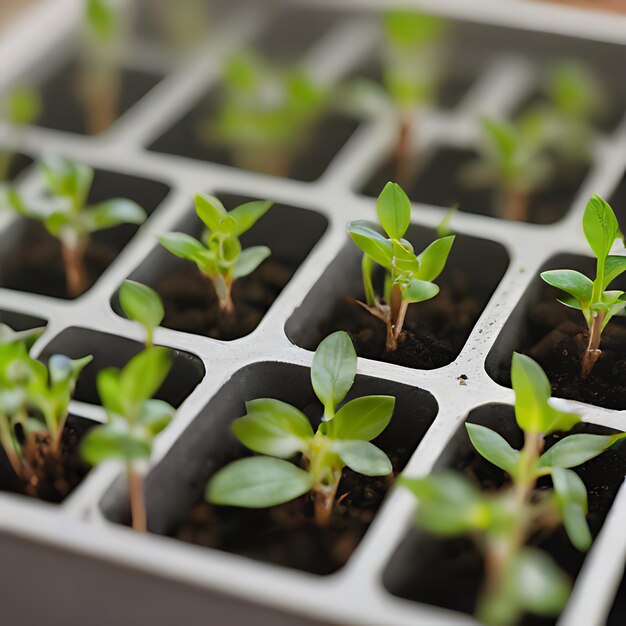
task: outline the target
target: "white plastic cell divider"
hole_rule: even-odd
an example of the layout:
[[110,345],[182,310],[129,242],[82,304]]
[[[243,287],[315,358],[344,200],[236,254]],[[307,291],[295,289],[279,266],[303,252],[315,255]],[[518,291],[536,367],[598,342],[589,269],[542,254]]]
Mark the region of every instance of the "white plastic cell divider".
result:
[[[35,354],[65,329],[77,326],[141,341],[141,330],[115,314],[108,303],[122,282],[157,245],[155,234],[173,226],[190,208],[192,195],[200,190],[260,197],[319,212],[330,222],[327,231],[252,334],[235,341],[223,342],[163,328],[156,330],[155,342],[197,355],[206,367],[206,376],[181,407],[175,421],[157,440],[153,463],[161,461],[211,397],[243,366],[265,360],[310,366],[313,354],[290,343],[284,326],[346,242],[346,223],[352,219],[375,218],[375,201],[355,192],[391,147],[395,132],[391,113],[362,123],[319,180],[311,183],[276,178],[201,161],[152,152],[145,149],[217,79],[219,64],[227,54],[260,31],[273,16],[255,3],[231,15],[214,37],[182,63],[162,56],[165,79],[98,139],[33,127],[19,140],[5,127],[0,128],[0,143],[20,148],[32,156],[56,152],[99,168],[126,173],[169,184],[171,193],[88,293],[72,302],[0,288],[0,309],[43,316],[49,325],[35,347]],[[101,564],[112,563],[277,609],[315,623],[448,625],[474,623],[471,617],[396,598],[382,587],[382,572],[411,523],[416,502],[403,490],[392,490],[348,564],[332,576],[320,577],[275,567],[153,535],[139,535],[103,519],[98,504],[121,473],[117,464],[96,467],[62,505],[51,505],[0,492],[0,535],[91,557]],[[438,415],[409,462],[405,473],[416,476],[428,473],[459,425],[473,408],[492,402],[512,403],[512,391],[495,383],[485,372],[485,360],[502,327],[543,262],[559,252],[587,253],[579,224],[586,200],[592,192],[609,198],[626,169],[626,122],[598,143],[593,166],[564,220],[550,226],[516,223],[460,212],[452,220],[456,232],[502,243],[510,256],[510,265],[458,357],[445,367],[427,372],[359,358],[359,373],[424,389],[434,396],[439,406]],[[458,107],[451,112],[423,111],[419,143],[425,151],[441,143],[468,144],[473,140],[475,111],[509,114],[531,89],[534,67],[518,56],[500,59],[486,67]],[[626,43],[624,18],[598,14],[582,16],[577,11],[517,0],[497,3],[444,0],[424,4],[447,15],[481,22],[521,26],[611,42]],[[576,626],[603,624],[622,573],[625,554],[626,496],[623,487],[592,549],[559,625]],[[0,89],[29,72],[79,26],[79,0],[49,0],[0,41]],[[387,3],[351,1],[355,8],[374,9],[354,17],[338,14],[330,29],[304,57],[311,71],[326,81],[336,81],[361,64],[375,49],[377,34],[375,11]],[[567,401],[589,422],[626,430],[626,413]],[[432,227],[438,224],[447,208],[415,204],[414,222]],[[162,57],[140,52],[140,42],[129,49],[134,65],[154,69]],[[74,402],[71,412],[95,420],[103,419],[101,408]],[[4,614],[11,602],[11,581],[0,586]],[[20,183],[27,194],[38,192],[35,177],[27,174]],[[2,216],[0,236],[12,221]]]

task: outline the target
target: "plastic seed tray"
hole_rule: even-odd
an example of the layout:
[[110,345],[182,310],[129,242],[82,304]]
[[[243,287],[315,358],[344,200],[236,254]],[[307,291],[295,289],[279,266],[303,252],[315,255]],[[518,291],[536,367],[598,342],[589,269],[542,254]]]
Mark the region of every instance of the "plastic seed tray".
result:
[[[168,536],[234,445],[227,426],[243,410],[243,401],[264,395],[296,402],[308,389],[308,368],[336,296],[359,292],[359,253],[345,235],[348,220],[375,218],[375,195],[385,177],[396,131],[391,113],[360,121],[342,115],[325,121],[289,177],[268,176],[232,167],[224,156],[198,145],[191,114],[203,106],[210,112],[222,62],[234,51],[250,44],[277,61],[301,60],[320,81],[331,84],[364,72],[374,77],[380,36],[378,11],[387,3],[346,2],[336,11],[333,3],[223,4],[207,40],[184,57],[174,55],[143,31],[124,49],[122,115],[105,133],[95,137],[85,135],[80,115],[64,104],[80,21],[79,1],[53,0],[36,5],[4,32],[0,41],[0,90],[26,78],[42,85],[45,106],[41,122],[20,136],[0,127],[0,143],[19,148],[17,183],[26,195],[42,193],[31,162],[44,153],[57,153],[95,167],[94,199],[122,195],[139,201],[151,215],[141,228],[126,227],[102,236],[111,258],[91,269],[97,281],[80,299],[68,300],[37,266],[25,272],[18,252],[41,241],[38,230],[5,214],[0,214],[0,319],[18,328],[47,324],[34,349],[37,354],[95,355],[71,405],[72,420],[86,427],[105,418],[95,390],[95,371],[106,365],[120,366],[141,347],[141,329],[117,314],[116,289],[129,276],[152,285],[176,268],[176,260],[159,248],[155,235],[166,230],[194,231],[193,194],[204,190],[224,198],[231,207],[239,198],[271,198],[277,204],[249,235],[249,243],[266,243],[289,270],[285,286],[245,336],[226,341],[170,328],[158,328],[154,341],[175,350],[174,368],[160,395],[180,407],[174,423],[159,437],[145,491],[152,532],[141,536],[126,529],[126,486],[121,468],[114,464],[94,468],[61,504],[50,504],[0,491],[0,604],[8,625],[27,626],[42,622],[67,625],[154,624],[416,624],[474,624],[472,616],[444,608],[428,591],[428,542],[412,528],[415,500],[401,489],[391,489],[346,565],[331,573],[317,575],[195,545]],[[405,442],[407,475],[423,475],[437,466],[456,464],[467,454],[461,431],[466,418],[490,424],[511,418],[512,391],[502,378],[503,365],[524,336],[524,313],[538,294],[538,270],[571,260],[584,268],[588,251],[580,227],[583,208],[592,192],[609,200],[626,226],[625,18],[530,1],[423,3],[454,20],[449,67],[439,106],[421,112],[416,140],[428,172],[411,192],[414,208],[409,240],[426,243],[448,208],[446,179],[464,153],[477,149],[479,115],[510,117],[536,95],[546,61],[559,56],[581,57],[592,65],[610,92],[610,111],[593,150],[593,160],[578,185],[559,194],[547,223],[520,223],[489,217],[469,204],[455,215],[451,226],[458,235],[443,285],[462,270],[470,276],[479,307],[448,361],[426,370],[361,358],[355,392],[395,394],[399,404],[388,437]],[[618,452],[597,488],[608,490],[611,504],[558,624],[587,626],[604,624],[617,596],[626,557],[626,492],[622,487],[625,452]],[[622,406],[607,408],[569,401],[592,425],[626,430],[626,398]],[[622,623],[615,607],[609,623]]]

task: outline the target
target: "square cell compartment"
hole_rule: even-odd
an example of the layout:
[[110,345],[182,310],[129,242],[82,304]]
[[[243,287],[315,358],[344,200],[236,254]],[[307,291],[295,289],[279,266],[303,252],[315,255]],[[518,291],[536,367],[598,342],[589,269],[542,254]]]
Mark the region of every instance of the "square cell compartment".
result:
[[[225,340],[237,339],[252,332],[326,230],[328,223],[325,217],[313,211],[276,203],[240,240],[244,249],[256,245],[268,245],[272,251],[271,256],[249,276],[237,280],[233,287],[234,315],[230,318],[219,313],[213,288],[208,279],[204,277],[193,262],[177,258],[159,244],[146,259],[128,278],[153,287],[163,299],[166,313],[163,326],[177,330]],[[197,238],[201,237],[204,225],[194,211],[190,210],[185,218],[171,230],[184,232]],[[218,193],[216,194],[229,210],[253,198]],[[117,294],[113,299],[113,308],[121,315]]]
[[[98,372],[107,367],[123,368],[129,360],[143,350],[143,344],[127,338],[79,327],[70,327],[52,339],[43,349],[39,358],[45,362],[54,354],[62,354],[74,359],[92,355],[93,359],[83,370],[78,380],[74,396],[75,400],[95,405],[100,404],[96,383]],[[172,350],[172,366],[169,374],[159,391],[155,394],[155,398],[163,400],[177,408],[191,394],[204,377],[205,369],[201,360],[192,354],[178,350]]]
[[[553,395],[613,409],[626,409],[626,318],[619,316],[614,316],[603,331],[601,346],[603,352],[588,378],[581,379],[581,355],[586,346],[587,336],[587,325],[580,311],[566,307],[556,300],[561,292],[543,281],[539,275],[543,271],[558,269],[571,269],[579,271],[591,278],[595,275],[595,260],[589,257],[569,254],[560,254],[547,261],[534,278],[502,329],[486,359],[486,372],[499,384],[510,387],[510,368],[513,351],[527,354],[536,360],[544,369],[551,383]],[[626,290],[626,276],[622,275],[611,283],[611,289]]]
[[[410,600],[472,614],[484,572],[482,558],[471,538],[442,538],[413,527],[401,542],[391,557],[383,576],[383,585],[394,595]],[[589,511],[587,518],[593,537],[598,535],[615,497],[622,484],[626,462],[626,446],[615,446],[598,457],[574,469],[585,483],[589,496]],[[435,471],[450,469],[461,471],[482,483],[484,488],[500,487],[506,482],[505,473],[485,460],[474,450],[463,422],[435,466]],[[482,405],[470,413],[466,422],[479,424],[497,431],[517,450],[523,445],[523,434],[516,425],[513,406],[498,404]],[[586,557],[571,545],[563,528],[559,526],[556,530],[533,540],[532,544],[551,555],[572,579],[576,577]],[[573,433],[609,434],[613,432],[608,429],[580,423],[573,429]],[[526,616],[522,623],[529,626],[554,624],[554,620]],[[546,442],[547,448],[559,439],[560,435],[551,435]]]
[[[66,290],[65,274],[59,242],[48,233],[40,222],[20,217],[0,237],[0,287],[69,300]],[[169,187],[163,183],[116,172],[97,170],[87,204],[93,204],[113,198],[126,198],[136,201],[150,216],[169,194]],[[85,258],[87,270],[92,286],[132,238],[140,227],[130,224],[124,224],[92,233]]]
[[[298,346],[314,351],[325,336],[336,330],[345,330],[352,335],[359,356],[420,369],[434,369],[451,363],[459,354],[478,319],[505,272],[509,262],[508,256],[502,244],[458,233],[443,273],[435,282],[441,287],[440,293],[431,300],[410,305],[405,325],[407,338],[394,353],[385,353],[385,325],[355,303],[354,299],[364,300],[361,267],[362,252],[348,237],[346,244],[286,323],[286,335]],[[425,249],[437,236],[434,230],[413,224],[409,228],[406,237],[418,251]],[[378,275],[376,291],[382,293],[382,270]]]
[[[227,463],[251,453],[231,434],[230,425],[234,419],[245,414],[245,402],[256,398],[267,397],[279,399],[301,409],[316,427],[324,410],[312,391],[309,368],[283,363],[267,362],[250,365],[238,371],[211,400],[146,479],[145,491],[150,531],[180,540],[322,575],[334,572],[345,563],[372,521],[391,482],[389,478],[358,478],[349,470],[345,470],[338,492],[338,499],[330,526],[321,530],[302,514],[308,496],[278,507],[254,510],[232,507],[216,507],[204,503],[203,494],[209,478]],[[358,376],[347,399],[368,395],[385,394],[397,398],[394,415],[388,427],[373,443],[387,452],[393,460],[395,473],[402,470],[437,414],[437,404],[429,393],[420,389],[380,379]],[[101,505],[106,518],[117,523],[127,523],[129,518],[125,480],[121,477],[102,500]],[[359,502],[359,508],[350,515],[348,507],[352,500]]]

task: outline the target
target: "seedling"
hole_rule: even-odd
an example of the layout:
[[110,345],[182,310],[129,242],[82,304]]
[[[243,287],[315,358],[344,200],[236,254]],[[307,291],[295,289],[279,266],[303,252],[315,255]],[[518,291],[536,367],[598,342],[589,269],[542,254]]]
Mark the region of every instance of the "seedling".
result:
[[[516,353],[513,357],[511,376],[515,395],[515,413],[517,423],[524,433],[524,446],[517,451],[497,432],[477,424],[466,424],[468,435],[476,451],[488,461],[508,473],[511,483],[497,492],[484,493],[465,475],[449,471],[418,479],[401,477],[401,484],[410,489],[419,500],[416,523],[425,530],[448,537],[472,535],[484,556],[485,576],[477,608],[477,618],[488,626],[507,626],[517,623],[525,612],[548,616],[558,614],[567,600],[571,585],[566,575],[547,554],[527,545],[534,535],[563,524],[571,542],[578,550],[585,551],[591,546],[592,538],[586,519],[587,507],[587,489],[579,475],[570,469],[591,460],[623,438],[626,434],[609,435],[575,434],[563,437],[545,452],[544,439],[553,432],[569,432],[581,419],[576,415],[555,409],[550,403],[550,384],[541,367],[530,358]],[[552,490],[536,484],[541,477],[552,478]]]
[[79,374],[91,360],[91,355],[75,361],[61,354],[51,356],[47,367],[41,362],[31,358],[28,353],[28,343],[40,333],[41,329],[15,334],[8,326],[0,325],[0,440],[15,474],[26,482],[35,484],[39,481],[37,457],[51,455],[60,460],[62,438],[70,403]]
[[123,311],[128,318],[140,324],[146,330],[146,348],[152,347],[154,330],[162,321],[164,317],[164,309],[163,304],[159,296],[154,290],[147,286],[131,280],[126,280],[122,285],[119,292],[119,300]]
[[623,240],[616,217],[610,205],[598,196],[594,194],[587,204],[583,216],[583,230],[588,243],[596,257],[596,275],[593,281],[581,273],[574,270],[554,270],[543,272],[540,277],[549,284],[562,290],[565,294],[558,300],[563,304],[581,311],[588,326],[588,341],[582,356],[582,377],[587,378],[601,355],[600,345],[602,332],[613,316],[621,314],[626,306],[626,294],[622,291],[606,290],[610,283],[626,270],[626,256],[614,256],[609,253],[616,239]]
[[328,103],[329,95],[327,89],[319,85],[302,69],[288,69],[276,68],[257,56],[248,53],[236,56],[227,63],[224,73],[224,93],[221,107],[204,132],[207,140],[221,144],[230,150],[234,161],[241,167],[281,176],[288,174],[294,158],[314,123],[319,119]]
[[120,87],[120,74],[117,57],[123,28],[122,10],[126,0],[84,0],[85,14],[83,57],[79,83],[80,93],[86,107],[87,127],[90,134],[97,134],[109,127],[116,117],[118,108]]
[[[349,235],[364,254],[362,262],[362,274],[366,302],[357,302],[366,310],[386,324],[386,350],[390,352],[397,349],[399,340],[402,336],[404,323],[409,304],[428,300],[438,295],[439,287],[433,282],[443,271],[455,236],[447,236],[437,239],[417,256],[410,242],[403,238],[409,226],[411,207],[409,199],[398,184],[389,181],[377,200],[378,221],[388,238],[363,221],[353,221],[348,226]],[[374,271],[377,264],[385,269],[384,294],[381,299],[376,293],[374,286]]]
[[440,80],[442,57],[442,46],[447,30],[445,21],[435,16],[407,11],[392,11],[386,15],[384,20],[385,42],[383,53],[383,79],[386,90],[397,112],[398,126],[398,135],[395,152],[396,164],[396,178],[401,182],[406,180],[411,168],[411,157],[413,150],[415,115],[420,108],[434,100]]
[[99,372],[97,380],[98,391],[109,421],[88,431],[81,445],[81,452],[86,461],[93,465],[112,460],[125,462],[128,479],[132,526],[137,531],[147,531],[147,520],[143,490],[144,479],[156,435],[165,429],[174,416],[175,410],[164,401],[153,399],[153,395],[158,391],[170,371],[171,359],[169,349],[151,346],[131,359],[122,370],[107,368]]
[[462,177],[467,184],[475,186],[494,186],[498,193],[497,204],[500,216],[510,219],[524,221],[528,219],[528,207],[532,194],[548,181],[553,169],[552,162],[545,153],[546,144],[542,117],[534,112],[529,112],[514,123],[483,119],[481,125],[483,137],[480,160],[469,163],[462,173]]
[[[216,473],[207,486],[206,499],[213,504],[254,508],[265,508],[288,502],[311,491],[314,500],[315,522],[322,527],[328,524],[344,466],[364,476],[386,476],[392,472],[392,465],[385,453],[370,442],[386,428],[392,417],[395,399],[389,396],[367,396],[352,400],[339,407],[352,386],[356,373],[357,357],[349,336],[341,331],[332,334],[321,342],[314,356],[311,371],[312,387],[325,409],[320,424],[314,433],[309,419],[295,407],[275,399],[257,399],[246,403],[246,415],[233,421],[232,429],[238,440],[251,450],[262,455],[239,459]],[[297,456],[297,463],[290,460]]]
[[268,246],[253,246],[244,250],[238,238],[250,229],[271,207],[272,203],[268,201],[254,201],[243,204],[228,212],[216,197],[198,194],[195,198],[196,213],[207,228],[200,241],[184,233],[172,232],[159,236],[160,243],[173,255],[195,262],[201,273],[209,279],[217,296],[220,310],[226,314],[231,314],[234,310],[231,292],[234,281],[250,274],[272,253]]
[[72,297],[80,296],[89,286],[84,257],[88,246],[91,233],[125,223],[140,224],[146,220],[146,212],[131,200],[118,198],[109,200],[90,206],[86,205],[94,174],[93,169],[87,165],[72,163],[57,157],[48,157],[42,161],[41,167],[48,196],[43,203],[25,202],[13,188],[5,188],[1,206],[6,206],[18,214],[30,218],[41,221],[49,233],[60,241],[65,269],[68,294]]
[[[24,127],[36,121],[40,114],[41,110],[41,100],[38,92],[32,88],[22,87],[18,87],[9,92],[5,97],[0,100],[0,119],[9,124],[16,134],[20,135]],[[0,182],[8,180],[9,176],[11,163],[14,155],[12,151],[4,149],[0,151]]]

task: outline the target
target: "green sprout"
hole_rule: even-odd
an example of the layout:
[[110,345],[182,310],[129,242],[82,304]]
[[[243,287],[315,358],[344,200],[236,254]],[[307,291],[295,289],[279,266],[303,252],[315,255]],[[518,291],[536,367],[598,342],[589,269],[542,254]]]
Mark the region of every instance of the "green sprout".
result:
[[97,380],[98,391],[109,421],[90,430],[81,443],[81,452],[84,459],[94,466],[105,461],[123,461],[126,465],[133,530],[147,531],[147,519],[143,491],[144,479],[156,435],[163,431],[174,417],[175,410],[168,403],[152,398],[165,380],[171,368],[171,355],[168,349],[160,347],[149,347],[130,360],[122,370],[107,368],[99,372]]
[[243,251],[239,237],[250,229],[271,207],[272,203],[268,201],[254,201],[243,204],[228,212],[216,197],[198,194],[195,198],[196,213],[207,228],[200,241],[181,232],[170,232],[159,236],[160,243],[175,256],[195,262],[202,274],[209,279],[217,296],[220,310],[229,315],[234,311],[231,291],[234,281],[250,274],[272,253],[268,246],[253,246]]
[[541,277],[545,282],[565,292],[559,301],[565,305],[581,311],[588,326],[588,341],[582,356],[582,378],[587,378],[601,355],[600,345],[602,332],[613,316],[621,314],[626,306],[626,295],[623,291],[607,290],[609,284],[626,270],[626,256],[609,255],[616,238],[623,240],[616,217],[610,205],[598,196],[594,194],[587,204],[583,216],[583,230],[588,243],[596,258],[596,275],[593,281],[582,273],[572,270],[553,270],[542,272]]
[[[366,302],[357,302],[366,310],[386,324],[386,351],[395,351],[402,336],[404,323],[409,304],[428,300],[438,295],[439,287],[433,282],[444,269],[455,236],[447,236],[437,239],[417,256],[411,244],[404,237],[410,223],[411,204],[408,198],[398,183],[388,182],[377,200],[378,221],[388,238],[363,221],[353,221],[348,226],[349,235],[364,254],[362,262],[362,273]],[[382,300],[376,293],[374,287],[374,271],[377,265],[385,269],[384,294]]]
[[98,134],[110,126],[116,117],[119,103],[120,81],[120,73],[117,60],[117,55],[123,29],[123,0],[83,0],[85,13],[83,65],[79,80],[80,94],[86,106],[87,127],[90,134]]
[[273,67],[264,60],[250,53],[245,53],[232,58],[226,66],[224,73],[224,95],[221,107],[204,132],[207,140],[223,145],[229,150],[235,162],[241,167],[270,174],[282,176],[289,172],[294,158],[315,122],[319,120],[329,101],[329,93],[327,89],[319,85],[302,69],[285,69]]
[[154,330],[162,321],[164,317],[164,309],[163,304],[158,294],[151,288],[143,284],[130,280],[126,280],[122,285],[119,292],[119,299],[121,308],[127,317],[131,320],[139,323],[146,330],[146,348],[152,347]]
[[42,222],[48,232],[60,241],[66,277],[67,291],[71,297],[77,297],[86,291],[89,286],[89,280],[86,270],[84,257],[88,247],[91,233],[123,224],[142,224],[146,218],[146,212],[131,200],[118,198],[109,200],[90,206],[86,205],[93,180],[94,172],[92,168],[84,164],[71,163],[58,157],[49,157],[42,160],[41,167],[48,196],[43,203],[29,202],[25,201],[14,188],[4,187],[0,207],[5,206],[20,215]]
[[[356,398],[339,407],[352,386],[356,374],[357,356],[348,335],[340,330],[322,341],[314,355],[311,372],[313,390],[325,408],[321,422],[315,433],[308,418],[297,408],[276,399],[261,398],[246,403],[246,415],[233,421],[232,429],[238,440],[251,450],[262,455],[240,459],[219,470],[211,479],[206,490],[206,499],[213,504],[254,508],[266,508],[287,502],[311,492],[313,497],[315,521],[321,528],[329,523],[344,466],[364,476],[386,476],[392,472],[392,465],[385,453],[370,442],[386,429],[393,414],[395,399],[389,396],[369,396]],[[291,461],[298,455],[298,464]]]
[[498,193],[497,204],[497,213],[504,218],[523,221],[528,220],[528,209],[531,196],[548,181],[553,172],[553,163],[545,154],[546,143],[542,116],[533,111],[529,112],[514,123],[483,118],[481,125],[483,140],[481,146],[481,154],[478,160],[469,163],[461,173],[463,178],[468,184],[476,186],[494,186]]
[[[6,121],[19,134],[24,127],[35,122],[40,115],[42,105],[40,95],[35,89],[27,87],[16,87],[0,100],[0,120]],[[10,168],[14,155],[12,151],[3,149],[0,152],[0,182],[9,180]]]
[[[525,612],[548,616],[559,614],[566,602],[571,586],[567,576],[548,555],[526,544],[539,531],[552,529],[562,523],[572,544],[579,550],[586,551],[591,546],[592,538],[586,518],[588,504],[586,485],[572,469],[594,458],[623,438],[626,434],[609,435],[575,434],[564,436],[548,450],[544,450],[545,437],[556,432],[568,433],[580,420],[578,415],[558,410],[550,404],[550,384],[541,367],[529,357],[514,353],[511,375],[515,397],[516,422],[524,434],[524,447],[517,451],[497,432],[479,424],[465,424],[471,443],[480,455],[509,475],[511,484],[496,492],[484,493],[466,476],[450,470],[423,478],[400,477],[400,482],[420,500],[415,523],[427,531],[448,537],[473,535],[484,557],[485,575],[477,609],[477,619],[488,626],[507,626],[517,623]],[[536,483],[542,477],[552,478],[552,490]]]
[[447,30],[446,22],[438,17],[421,13],[406,11],[391,11],[384,18],[385,42],[383,56],[383,80],[385,88],[397,112],[398,126],[398,135],[395,152],[396,164],[396,178],[402,182],[410,172],[415,116],[417,111],[434,100],[441,79],[442,46]]
[[69,410],[69,406],[80,372],[92,359],[91,355],[75,361],[63,355],[52,355],[48,361],[48,366],[30,357],[28,350],[29,342],[40,334],[42,329],[16,333],[3,323],[0,327],[0,442],[16,475],[28,484],[36,484],[40,479],[38,457],[51,455],[59,460],[62,453],[62,438]]

